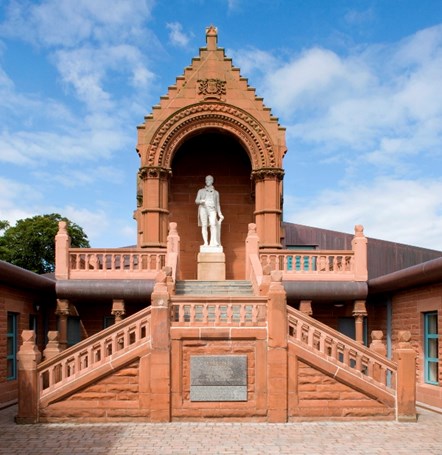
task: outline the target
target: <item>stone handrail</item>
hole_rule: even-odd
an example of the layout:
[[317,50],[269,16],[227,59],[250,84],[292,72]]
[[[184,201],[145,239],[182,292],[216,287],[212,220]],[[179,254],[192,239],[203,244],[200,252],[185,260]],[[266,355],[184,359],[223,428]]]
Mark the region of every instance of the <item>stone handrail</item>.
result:
[[262,267],[282,271],[284,280],[316,280],[345,281],[353,280],[355,278],[354,267],[354,259],[355,253],[351,250],[284,250],[277,249],[261,251],[259,255]]
[[252,326],[254,327],[266,325],[266,298],[255,298],[252,302],[249,298],[235,297],[229,297],[225,299],[213,298],[204,298],[197,301],[194,296],[190,302],[188,298],[173,296],[171,304],[172,311],[171,326]]
[[68,273],[69,279],[154,279],[156,275],[166,264],[166,251],[163,249],[150,250],[132,249],[127,248],[115,249],[70,248],[68,251],[69,262]]
[[389,389],[389,384],[396,384],[397,365],[383,356],[332,329],[326,325],[293,308],[288,306],[289,337],[293,342],[302,344],[315,353],[343,366],[350,369],[358,375],[363,375],[384,388]]
[[40,399],[44,399],[73,381],[84,377],[93,370],[113,363],[123,355],[140,347],[150,340],[150,322],[151,308],[147,307],[139,312],[63,351],[55,357],[44,361],[37,366]]

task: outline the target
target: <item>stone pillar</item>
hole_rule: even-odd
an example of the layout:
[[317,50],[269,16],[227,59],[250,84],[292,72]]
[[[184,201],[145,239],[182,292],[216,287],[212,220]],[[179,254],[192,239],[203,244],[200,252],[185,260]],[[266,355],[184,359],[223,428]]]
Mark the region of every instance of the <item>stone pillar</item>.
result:
[[125,316],[125,304],[124,300],[120,299],[114,299],[113,301],[111,313],[115,318],[115,323],[121,322],[123,319],[124,314]]
[[312,301],[310,300],[301,300],[300,302],[299,311],[300,311],[309,316],[310,316],[313,314],[312,307]]
[[364,340],[363,337],[363,325],[364,319],[367,315],[366,307],[365,304],[365,300],[356,300],[354,303],[354,307],[352,315],[355,319],[355,340],[363,345]]
[[268,422],[286,422],[288,415],[288,343],[287,339],[288,333],[288,323],[286,303],[286,293],[282,284],[282,272],[274,270],[271,274],[271,281],[268,296],[268,337],[267,370]]
[[37,371],[37,366],[41,359],[41,355],[35,343],[35,332],[32,330],[24,330],[22,333],[22,344],[17,355],[18,363],[18,388],[19,392],[18,407],[18,412],[15,419],[16,423],[23,424],[37,423],[39,418],[38,408],[39,390]]
[[279,168],[262,168],[254,170],[252,174],[255,184],[255,217],[260,244],[261,248],[281,248],[281,218],[282,210],[281,206],[282,186],[282,181],[284,174],[283,170]]
[[[383,338],[383,332],[380,330],[375,330],[371,332],[371,338],[372,340],[369,347],[371,350],[385,357],[386,355],[386,347],[382,340]],[[374,368],[373,373],[373,378],[380,382],[385,382],[387,378],[382,378],[381,375],[382,370],[379,365],[375,364],[373,368]]]
[[51,359],[57,355],[62,351],[59,344],[59,335],[58,331],[48,331],[47,335],[48,339],[48,342],[45,349],[44,350],[43,354],[44,360],[48,360]]
[[166,247],[168,218],[168,183],[170,170],[157,166],[145,166],[140,169],[139,173],[139,177],[142,189],[142,207],[138,208],[137,222],[139,223],[138,230],[141,237],[139,247],[143,248],[150,247]]
[[67,223],[64,221],[59,221],[59,229],[57,234],[55,238],[55,275],[56,279],[69,279],[69,249],[71,244],[71,240],[68,234],[67,229]]
[[167,247],[166,266],[171,267],[171,276],[174,283],[179,276],[179,265],[180,243],[180,237],[177,231],[177,223],[173,222],[169,222],[169,233],[167,239]]
[[354,267],[355,281],[367,281],[368,277],[367,256],[367,239],[364,234],[364,229],[362,225],[355,225],[355,234],[352,240],[352,249],[354,253]]
[[61,350],[66,349],[68,344],[67,335],[67,320],[70,313],[69,306],[69,300],[61,299],[57,299],[57,306],[55,314],[59,317],[58,323],[59,341],[59,345]]
[[246,279],[250,279],[251,273],[251,268],[252,266],[250,256],[259,256],[259,238],[257,234],[256,225],[255,223],[248,223],[248,233],[246,238],[245,249],[246,258],[245,261],[245,275]]
[[150,373],[150,398],[151,422],[169,422],[171,419],[171,382],[170,349],[170,319],[169,296],[167,289],[167,274],[162,270],[158,275],[151,298],[151,348]]
[[410,331],[398,331],[398,344],[393,355],[393,359],[397,364],[397,378],[396,382],[397,392],[397,421],[416,421],[417,417],[416,412],[416,353],[410,344],[411,336]]

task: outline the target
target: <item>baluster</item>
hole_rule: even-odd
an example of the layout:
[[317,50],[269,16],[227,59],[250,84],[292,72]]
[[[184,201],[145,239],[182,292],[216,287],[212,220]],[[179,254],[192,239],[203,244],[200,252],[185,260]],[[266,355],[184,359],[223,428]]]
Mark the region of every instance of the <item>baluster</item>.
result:
[[358,352],[356,352],[356,354],[355,369],[361,372],[362,372],[362,355]]
[[343,362],[344,364],[349,366],[350,364],[349,358],[350,350],[347,346],[344,346],[343,349]]
[[296,340],[300,342],[303,342],[303,338],[302,336],[303,330],[303,326],[302,322],[298,319],[297,321],[296,319]]
[[252,307],[252,322],[254,323],[258,323],[259,321],[259,306],[256,304],[255,303]]
[[379,380],[375,378],[375,366],[373,360],[372,361],[369,357],[367,365],[367,376],[375,379],[379,382],[380,382]]
[[195,315],[196,313],[195,304],[191,303],[193,304],[190,304],[190,322],[193,323],[195,322]]
[[233,317],[233,313],[232,304],[229,303],[227,306],[227,321],[230,325],[232,323]]
[[313,347],[314,333],[315,328],[309,325],[308,327],[307,338],[307,343],[309,347]]
[[244,304],[240,304],[239,309],[239,323],[241,324],[245,323],[245,306]]
[[337,343],[335,339],[331,338],[331,357],[336,360],[338,360],[338,347]]
[[202,305],[202,322],[205,324],[209,323],[208,322],[208,304],[206,303]]
[[220,323],[221,311],[221,307],[219,304],[215,306],[215,323],[216,325]]
[[319,340],[319,344],[318,349],[320,353],[326,354],[325,349],[325,340],[326,338],[323,332],[320,332]]

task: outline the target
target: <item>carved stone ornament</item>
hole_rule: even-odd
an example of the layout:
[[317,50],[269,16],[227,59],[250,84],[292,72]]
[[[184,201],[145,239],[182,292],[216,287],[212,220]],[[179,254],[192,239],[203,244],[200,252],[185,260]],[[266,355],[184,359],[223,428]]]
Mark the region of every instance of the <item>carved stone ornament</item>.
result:
[[269,178],[275,178],[279,180],[282,180],[284,176],[284,170],[279,168],[260,168],[262,169],[257,169],[252,172],[252,178],[258,180],[263,180]]
[[156,166],[152,166],[146,167],[147,166],[140,168],[139,173],[138,172],[139,179],[144,180],[148,178],[156,178],[168,176],[171,174],[171,170]]
[[218,79],[199,79],[198,82],[198,94],[203,95],[205,99],[212,98],[220,99],[221,96],[226,94],[226,81]]

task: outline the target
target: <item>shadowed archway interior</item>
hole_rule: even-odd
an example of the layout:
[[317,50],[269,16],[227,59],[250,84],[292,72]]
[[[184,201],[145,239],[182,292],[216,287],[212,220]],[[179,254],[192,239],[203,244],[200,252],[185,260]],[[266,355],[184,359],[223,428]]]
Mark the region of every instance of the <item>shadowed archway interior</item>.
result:
[[197,222],[197,207],[195,200],[198,189],[204,187],[205,175],[212,174],[215,180],[214,186],[220,192],[221,209],[225,218],[222,227],[221,239],[226,257],[226,279],[244,279],[245,268],[244,257],[248,223],[254,222],[254,204],[252,192],[251,167],[249,156],[238,141],[231,135],[214,130],[193,136],[178,149],[172,161],[172,175],[170,183],[169,200],[170,221],[177,222],[181,241],[181,259],[180,263],[181,279],[197,279],[197,256],[202,243],[201,230]]

